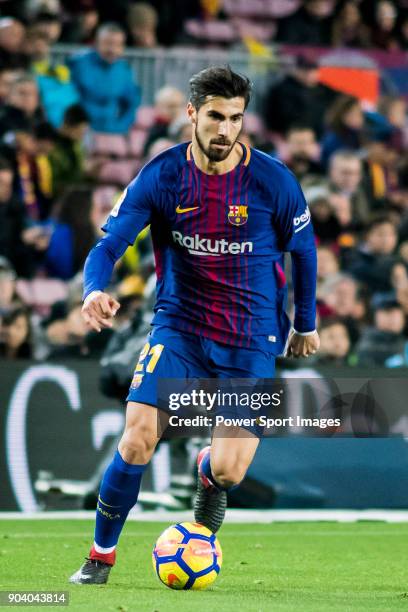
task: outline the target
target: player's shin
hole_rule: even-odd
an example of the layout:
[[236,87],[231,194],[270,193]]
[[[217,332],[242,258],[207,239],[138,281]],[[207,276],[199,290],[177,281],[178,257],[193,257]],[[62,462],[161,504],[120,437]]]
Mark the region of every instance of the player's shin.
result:
[[101,484],[96,511],[96,520],[94,544],[90,553],[90,558],[102,561],[113,565],[115,561],[115,549],[121,532],[129,512],[137,501],[142,477],[147,465],[135,465],[125,462],[118,450],[106,471]]
[[226,492],[223,488],[219,487],[211,471],[210,458],[210,447],[208,446],[200,451],[197,459],[198,473],[197,490],[194,505],[194,513],[195,521],[203,525],[215,533],[219,530],[224,520],[227,503],[227,496]]

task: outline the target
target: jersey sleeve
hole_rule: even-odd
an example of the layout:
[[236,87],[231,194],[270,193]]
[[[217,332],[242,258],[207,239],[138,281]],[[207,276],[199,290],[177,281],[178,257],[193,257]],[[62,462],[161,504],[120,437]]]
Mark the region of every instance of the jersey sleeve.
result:
[[286,169],[283,177],[275,215],[275,221],[278,231],[282,250],[291,252],[296,251],[303,251],[309,247],[314,248],[315,243],[310,211],[299,184],[293,175]]
[[155,173],[148,165],[143,168],[135,179],[130,183],[116,203],[102,229],[104,231],[116,235],[125,240],[129,245],[133,244],[137,236],[150,222],[154,204],[156,187]]
[[316,293],[317,261],[315,241],[310,212],[300,187],[294,176],[287,170],[283,182],[276,213],[276,222],[280,238],[282,251],[290,251],[292,259],[292,271],[295,311],[294,327],[297,332],[304,333],[314,330],[316,323]]

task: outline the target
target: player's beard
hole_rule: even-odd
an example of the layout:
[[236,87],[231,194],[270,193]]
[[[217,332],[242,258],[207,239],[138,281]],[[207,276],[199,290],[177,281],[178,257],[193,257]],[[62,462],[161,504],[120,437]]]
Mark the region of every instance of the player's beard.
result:
[[[238,135],[232,144],[231,141],[221,138],[214,138],[210,140],[208,147],[206,147],[200,137],[198,129],[198,121],[195,129],[195,136],[198,144],[201,150],[211,162],[217,162],[224,161],[230,154],[238,138]],[[215,144],[227,145],[227,149],[222,150],[210,147]]]

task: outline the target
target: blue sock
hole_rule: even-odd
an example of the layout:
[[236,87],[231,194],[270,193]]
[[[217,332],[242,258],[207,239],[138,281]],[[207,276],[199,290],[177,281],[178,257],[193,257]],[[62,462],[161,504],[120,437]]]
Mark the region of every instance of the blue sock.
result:
[[201,463],[201,470],[204,474],[213,484],[217,489],[224,491],[230,491],[234,489],[239,486],[239,484],[228,487],[223,486],[218,483],[214,477],[211,470],[210,459],[210,453],[207,453]]
[[147,466],[145,465],[135,465],[129,464],[123,460],[118,450],[111,463],[108,467],[104,475],[101,485],[99,494],[96,514],[95,541],[100,547],[107,548],[114,546],[117,544],[121,531],[130,510],[136,503],[138,497],[142,476]]

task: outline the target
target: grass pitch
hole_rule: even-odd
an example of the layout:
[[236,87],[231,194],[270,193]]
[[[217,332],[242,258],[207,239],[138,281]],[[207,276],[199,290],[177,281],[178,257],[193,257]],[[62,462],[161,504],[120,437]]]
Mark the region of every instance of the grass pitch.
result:
[[[278,611],[317,612],[377,610],[383,612],[390,610],[408,610],[408,524],[390,524],[381,522],[325,523],[225,524],[219,535],[224,557],[221,573],[214,585],[205,591],[172,591],[161,584],[152,569],[151,550],[157,537],[167,525],[163,523],[128,522],[122,535],[116,567],[112,571],[108,585],[96,586],[69,585],[66,580],[79,566],[89,550],[93,529],[92,521],[68,520],[27,521],[0,520],[0,590],[23,590],[70,591],[69,607],[59,607],[60,610],[102,610],[154,612],[202,612],[208,610],[219,612],[263,612]],[[37,605],[29,609],[40,609]]]

